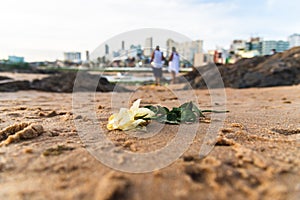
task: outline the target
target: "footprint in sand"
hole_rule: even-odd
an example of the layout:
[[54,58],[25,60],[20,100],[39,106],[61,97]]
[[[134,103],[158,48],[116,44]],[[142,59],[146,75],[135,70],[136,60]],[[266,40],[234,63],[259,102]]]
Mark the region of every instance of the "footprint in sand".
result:
[[44,130],[43,131],[43,126],[35,124],[27,123],[23,122],[23,123],[11,125],[0,131],[0,147],[4,145],[7,145],[11,143],[16,142],[23,140],[30,139],[34,138],[42,134]]

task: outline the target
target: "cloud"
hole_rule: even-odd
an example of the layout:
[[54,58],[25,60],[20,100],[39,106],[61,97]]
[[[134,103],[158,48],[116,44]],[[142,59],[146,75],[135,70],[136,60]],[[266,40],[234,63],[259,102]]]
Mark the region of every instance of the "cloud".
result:
[[0,45],[0,58],[6,57],[10,52],[17,52],[30,60],[37,59],[43,59],[43,57],[34,55],[32,51],[42,49],[57,53],[57,57],[61,57],[64,51],[72,50],[77,51],[93,50],[106,40],[120,33],[141,28],[163,28],[173,30],[194,39],[203,39],[206,49],[214,48],[217,44],[228,48],[230,42],[237,38],[246,39],[252,35],[262,36],[266,39],[284,38],[295,32],[300,32],[298,9],[300,5],[299,1],[261,0],[246,1],[238,0],[180,0],[168,1],[158,0],[146,1],[126,0],[118,1],[104,0],[100,1],[96,0],[46,0],[42,1],[36,0],[19,1],[15,0],[1,2],[0,17],[5,28],[1,30]]

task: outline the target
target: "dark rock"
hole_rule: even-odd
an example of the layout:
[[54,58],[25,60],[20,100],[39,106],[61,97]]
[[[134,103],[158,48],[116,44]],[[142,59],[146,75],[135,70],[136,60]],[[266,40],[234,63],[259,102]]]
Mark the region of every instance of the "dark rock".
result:
[[30,82],[28,81],[7,81],[9,82],[0,83],[0,92],[14,92],[20,90],[29,90],[30,88]]
[[[232,65],[222,65],[217,67],[222,77],[225,87],[241,88],[258,87],[280,86],[289,85],[294,85],[300,83],[300,47],[296,47],[286,51],[270,56],[264,56],[256,57],[248,59],[242,59]],[[208,64],[208,65],[201,67],[196,68],[191,72],[187,74],[180,78],[182,83],[185,78],[193,88],[205,88],[208,80],[210,87],[220,87],[220,85],[216,80],[214,83],[215,77],[218,74],[212,69],[216,69],[216,66],[213,64]],[[205,78],[203,77],[205,74]]]
[[0,76],[0,81],[7,80],[11,80],[11,78],[9,77],[4,76]]
[[116,85],[111,83],[105,78],[98,75],[92,75],[86,72],[72,72],[66,72],[68,73],[63,73],[49,76],[40,80],[33,80],[30,88],[43,91],[54,92],[64,92],[69,93],[75,91],[75,92],[80,91],[92,91],[109,92],[114,91],[119,92],[123,92],[130,91],[125,88]]
[[70,93],[74,90],[75,92],[80,91],[87,91],[91,92],[95,91],[105,92],[109,92],[113,91],[118,92],[124,92],[131,91],[127,89],[109,82],[107,79],[98,75],[92,75],[86,72],[78,72],[80,74],[78,77],[77,72],[67,72],[67,73],[54,74],[42,79],[36,79],[31,82],[27,81],[5,81],[0,84],[0,92],[14,92],[20,90],[37,90],[51,92],[59,92]]

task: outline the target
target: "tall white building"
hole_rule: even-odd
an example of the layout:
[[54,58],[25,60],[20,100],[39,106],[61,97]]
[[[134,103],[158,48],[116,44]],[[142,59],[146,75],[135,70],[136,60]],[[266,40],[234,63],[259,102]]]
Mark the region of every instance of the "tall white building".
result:
[[167,43],[167,56],[169,56],[173,47],[175,47],[178,53],[180,54],[181,60],[185,60],[189,62],[191,64],[195,66],[199,66],[202,65],[201,58],[203,61],[203,42],[202,40],[190,41],[180,43],[175,41],[171,39],[168,39],[166,43]]
[[78,63],[81,62],[81,53],[79,52],[64,52],[64,60],[67,61]]
[[246,48],[246,41],[244,40],[233,40],[232,44],[230,46],[230,51],[234,52],[235,53],[241,50],[245,50]]
[[278,52],[282,52],[288,49],[289,47],[289,42],[285,41],[281,41],[269,40],[267,41],[262,41],[262,55],[270,55],[272,50],[274,49]]
[[300,46],[300,34],[296,34],[296,33],[294,34],[289,36],[288,38],[289,44],[289,48],[295,47],[296,46]]
[[151,56],[153,49],[153,38],[151,37],[147,38],[146,38],[145,42],[144,51],[144,55],[147,56]]
[[8,56],[8,62],[11,63],[24,63],[24,57],[14,56]]

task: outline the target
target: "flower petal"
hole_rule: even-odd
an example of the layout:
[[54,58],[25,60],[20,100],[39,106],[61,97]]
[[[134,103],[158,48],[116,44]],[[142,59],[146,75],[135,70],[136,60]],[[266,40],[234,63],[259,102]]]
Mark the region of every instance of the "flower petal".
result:
[[136,111],[139,107],[141,100],[142,99],[137,99],[130,108],[131,111],[136,112]]
[[110,130],[114,130],[114,128],[113,124],[109,124],[111,123],[107,124],[107,129]]
[[140,124],[145,122],[146,121],[142,119],[138,119],[138,120],[131,121],[130,123],[126,124],[127,125],[120,128],[123,130],[130,130],[135,128]]
[[151,117],[156,114],[149,109],[145,108],[139,108],[140,103],[142,99],[137,99],[133,104],[130,108],[130,109],[125,108],[121,108],[119,112],[110,116],[108,121],[107,128],[109,130],[113,130],[117,129],[124,130],[130,130],[135,128],[139,125],[146,122],[144,119],[135,119],[138,117]]
[[138,108],[137,113],[136,111],[135,117],[141,117],[143,116],[147,118],[150,117],[154,116],[155,114],[154,112],[147,108]]
[[129,115],[124,115],[120,121],[119,122],[119,126],[122,130],[122,126],[123,127],[129,126],[127,125],[130,124],[133,120],[132,121]]

